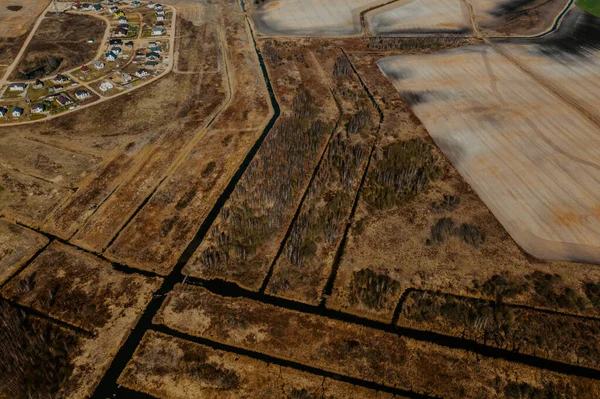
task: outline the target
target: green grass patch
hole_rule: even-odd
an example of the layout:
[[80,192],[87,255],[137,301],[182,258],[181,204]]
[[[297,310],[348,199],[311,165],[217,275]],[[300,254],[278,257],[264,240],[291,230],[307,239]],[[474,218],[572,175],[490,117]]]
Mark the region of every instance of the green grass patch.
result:
[[575,4],[576,6],[593,15],[600,18],[600,0],[577,0]]

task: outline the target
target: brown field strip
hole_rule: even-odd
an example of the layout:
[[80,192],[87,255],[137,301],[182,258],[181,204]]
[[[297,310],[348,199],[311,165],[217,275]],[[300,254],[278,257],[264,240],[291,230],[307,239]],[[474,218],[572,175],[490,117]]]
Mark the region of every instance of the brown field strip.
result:
[[4,220],[0,219],[0,286],[4,283],[22,266],[43,247],[49,242],[47,238],[23,227],[15,225]]
[[144,337],[133,357],[119,379],[119,383],[129,388],[147,393],[159,398],[168,399],[210,398],[219,399],[247,397],[275,398],[326,398],[349,399],[355,398],[380,399],[391,398],[391,395],[359,387],[288,368],[266,363],[262,361],[218,350],[202,345],[189,342],[150,330]]
[[[262,132],[272,112],[268,103],[268,94],[261,80],[261,75],[250,35],[244,19],[234,16],[227,16],[225,20],[229,57],[231,68],[227,69],[234,93],[230,103],[216,118],[201,141],[197,143],[180,166],[165,181],[153,196],[115,241],[106,253],[108,257],[141,269],[168,274],[219,196],[237,169],[243,158]],[[235,128],[243,125],[258,126],[255,130],[240,132]],[[158,238],[148,241],[147,236],[158,233]]]
[[[155,319],[155,323],[163,324],[178,331],[229,345],[246,349],[337,373],[378,383],[387,386],[445,397],[506,397],[512,385],[527,384],[533,389],[544,390],[551,384],[557,392],[574,392],[580,396],[593,396],[599,393],[600,386],[597,381],[564,375],[502,360],[472,355],[462,350],[452,349],[349,323],[284,309],[243,298],[230,298],[218,296],[200,287],[178,286],[172,292]],[[440,384],[441,380],[453,382]]]

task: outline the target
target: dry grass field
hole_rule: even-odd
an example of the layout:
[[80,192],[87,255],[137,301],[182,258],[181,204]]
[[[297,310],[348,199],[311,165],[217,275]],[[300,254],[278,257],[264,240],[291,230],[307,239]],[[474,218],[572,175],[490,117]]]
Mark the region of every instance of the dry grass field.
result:
[[[58,17],[50,13],[41,23],[10,78],[18,80],[31,80],[45,77],[58,72],[62,72],[87,63],[95,57],[106,28],[104,21],[91,16],[62,14]],[[93,38],[96,42],[92,44],[87,43],[87,38]]]
[[[0,127],[0,398],[280,398],[284,399],[405,398],[496,398],[519,399],[600,397],[600,269],[589,263],[597,262],[599,208],[596,163],[598,104],[597,20],[580,10],[568,12],[557,33],[534,39],[481,37],[480,32],[494,36],[536,34],[551,26],[565,2],[477,2],[472,25],[469,4],[461,1],[309,0],[305,1],[167,0],[177,11],[172,70],[153,83],[85,109],[30,125]],[[101,25],[77,23],[62,29],[52,17],[41,27],[47,38],[64,29],[65,62],[80,63],[82,38],[102,33]],[[144,4],[131,17],[154,25],[156,13]],[[3,42],[25,38],[26,26],[20,36],[0,37]],[[130,63],[124,71],[134,72],[139,64]]]
[[43,10],[50,4],[50,0],[6,0],[0,6],[0,38],[5,38],[18,37],[27,33]]

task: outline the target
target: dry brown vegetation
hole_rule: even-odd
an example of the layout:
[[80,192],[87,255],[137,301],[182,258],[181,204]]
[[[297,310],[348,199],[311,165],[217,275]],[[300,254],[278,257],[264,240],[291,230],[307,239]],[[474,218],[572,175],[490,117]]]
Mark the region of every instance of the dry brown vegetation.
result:
[[[168,273],[193,236],[248,151],[261,133],[271,112],[265,85],[261,80],[261,74],[249,33],[243,19],[235,16],[223,16],[227,49],[228,65],[225,78],[231,85],[232,97],[228,99],[208,130],[198,133],[202,137],[193,146],[181,164],[166,180],[110,248],[108,252],[109,256],[147,270],[152,270],[161,273]],[[148,235],[155,235],[155,240],[147,240]],[[199,36],[198,42],[205,41]]]
[[272,278],[267,288],[267,292],[280,296],[315,304],[321,300],[321,295],[332,268],[335,254],[343,234],[375,137],[378,117],[375,110],[354,74],[346,57],[335,46],[316,46],[313,52],[332,90],[341,113],[336,130],[328,145],[325,155],[313,182],[308,189],[306,197],[283,248],[283,252],[274,266]]
[[392,387],[398,387],[441,397],[512,397],[512,386],[523,384],[540,391],[553,390],[557,395],[587,397],[592,397],[600,393],[597,381],[563,375],[496,359],[473,355],[457,349],[452,349],[386,332],[314,315],[289,310],[243,298],[230,298],[218,296],[200,287],[177,286],[164,304],[155,321],[185,333],[242,348],[297,362],[337,373],[380,383]]
[[[95,57],[106,28],[106,24],[103,20],[89,16],[79,15],[62,14],[58,17],[54,14],[48,14],[37,30],[13,73],[12,79],[30,80],[47,76],[60,71],[65,71],[86,63]],[[88,38],[95,38],[95,44],[86,43]]]
[[49,241],[44,237],[29,230],[0,219],[0,284],[2,284],[8,279],[29,259]]
[[431,330],[450,335],[460,336],[490,345],[564,362],[600,369],[600,344],[599,340],[600,328],[600,319],[593,320],[561,314],[550,314],[533,309],[527,309],[506,305],[500,302],[490,302],[464,297],[416,291],[410,293],[406,299],[398,324],[425,330]]
[[[439,290],[444,292],[495,299],[495,294],[481,288],[505,278],[512,285],[527,287],[505,298],[506,302],[524,304],[582,314],[596,314],[591,293],[587,295],[585,287],[600,282],[600,276],[596,270],[585,265],[540,261],[523,253],[495,218],[431,141],[426,131],[391,85],[371,67],[374,59],[366,55],[355,60],[363,76],[385,113],[385,120],[381,130],[382,138],[365,185],[340,266],[332,296],[327,302],[328,307],[379,319],[390,321],[401,294],[408,288]],[[381,191],[381,183],[397,194],[388,197],[395,201],[406,197],[398,194],[414,186],[398,178],[385,178],[376,159],[380,159],[401,177],[410,171],[413,176],[419,176],[420,163],[431,157],[437,161],[433,164],[438,171],[428,183],[405,200],[380,209],[367,193]],[[402,146],[415,141],[423,143],[419,148],[428,150],[414,159],[412,165],[404,156],[402,162],[388,162],[382,155],[387,146]],[[539,289],[525,276],[538,276],[559,274],[561,279],[552,283],[549,289]],[[393,185],[396,181],[401,182],[400,186]]]
[[310,399],[325,398],[329,399],[374,398],[383,399],[392,397],[390,395],[358,387],[330,379],[267,363],[247,357],[213,349],[203,345],[196,344],[153,331],[146,334],[134,356],[119,379],[120,383],[129,388],[148,393],[159,398],[172,399],[207,398],[219,399],[224,398],[257,397],[279,399]]
[[269,64],[276,93],[282,109],[282,114],[265,140],[226,204],[220,211],[220,216],[186,269],[191,275],[212,278],[221,278],[234,281],[246,287],[258,289],[266,275],[318,160],[332,132],[337,116],[337,110],[326,83],[318,72],[318,67],[306,49],[294,46],[279,48],[282,53],[281,59]]

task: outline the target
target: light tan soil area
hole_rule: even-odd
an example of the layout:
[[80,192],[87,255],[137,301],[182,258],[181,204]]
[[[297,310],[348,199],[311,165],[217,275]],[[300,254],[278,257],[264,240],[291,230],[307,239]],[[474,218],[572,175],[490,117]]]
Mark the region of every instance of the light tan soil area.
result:
[[[600,262],[600,235],[598,231],[600,193],[593,189],[600,178],[596,154],[593,149],[600,143],[595,132],[599,128],[584,118],[565,102],[490,48],[484,47],[474,47],[431,56],[390,58],[379,61],[380,68],[391,77],[398,90],[407,95],[420,95],[420,101],[412,106],[415,113],[423,122],[440,147],[518,243],[531,254],[548,259]],[[407,74],[406,78],[393,78],[399,73]]]
[[290,35],[313,36],[343,36],[360,34],[362,29],[360,18],[361,11],[386,3],[386,0],[307,0],[303,1],[287,0],[276,0],[264,3],[253,10],[252,17],[258,31],[265,35],[279,35],[283,36]]
[[[505,294],[505,301],[576,313],[598,314],[593,304],[593,297],[585,291],[585,284],[594,284],[600,281],[600,273],[586,265],[540,261],[523,253],[492,214],[439,151],[435,148],[434,153],[441,174],[437,180],[430,181],[428,186],[413,199],[397,205],[377,206],[377,198],[386,199],[377,190],[386,189],[378,183],[378,162],[374,162],[367,178],[339,268],[332,295],[327,302],[328,307],[387,321],[391,319],[401,294],[408,288],[429,289],[458,294],[482,296],[495,300],[497,280],[505,279],[508,285],[523,286],[522,290]],[[359,71],[384,111],[385,119],[381,130],[382,138],[379,148],[384,148],[390,144],[418,139],[429,141],[428,133],[412,113],[391,84],[372,67],[377,58],[365,56],[356,60]],[[469,241],[469,236],[443,236],[439,242],[433,239],[432,232],[441,219],[452,219],[457,229],[464,224],[475,228],[473,237],[483,238],[483,242]],[[536,271],[561,275],[561,281],[551,285],[549,293],[539,289],[525,276],[532,276]],[[569,297],[571,290],[575,299]],[[399,169],[396,173],[406,173]]]
[[514,351],[592,368],[600,368],[600,319],[590,319],[543,312],[533,309],[527,309],[469,298],[446,295],[423,291],[414,291],[409,294],[404,302],[398,325],[472,339],[488,345],[509,349]]
[[[96,55],[106,28],[105,22],[101,19],[85,15],[78,15],[62,14],[58,17],[50,12],[41,23],[11,76],[12,79],[27,80],[42,78],[57,72],[66,71],[85,64],[92,60]],[[96,43],[92,44],[87,43],[87,38],[93,38]]]
[[393,397],[390,395],[354,386],[345,383],[283,367],[186,341],[150,330],[144,337],[132,360],[119,378],[119,383],[131,389],[144,392],[163,399],[222,398],[274,398],[329,398],[333,399],[372,398],[383,399]]
[[266,293],[307,303],[316,304],[320,302],[324,287],[331,273],[335,255],[343,235],[344,230],[375,139],[378,116],[374,107],[370,102],[345,56],[337,47],[320,45],[316,43],[312,52],[327,80],[342,114],[336,132],[329,143],[323,160],[309,189],[281,253],[273,268],[272,276],[266,289]]
[[369,31],[373,34],[378,35],[411,34],[470,33],[471,29],[468,9],[461,0],[404,0],[395,2],[366,13],[365,18]]
[[99,165],[99,159],[91,155],[77,153],[38,142],[10,135],[0,136],[0,155],[3,165],[19,172],[51,182],[63,187],[74,188]]
[[32,231],[0,219],[0,284],[2,284],[8,279],[29,259],[40,249],[47,244],[48,239],[43,236]]
[[[227,87],[231,84],[232,94],[228,94],[220,113],[208,129],[199,133],[203,136],[193,146],[181,164],[163,183],[147,204],[124,230],[107,252],[108,256],[146,270],[154,271],[160,274],[166,274],[170,271],[235,172],[246,154],[262,132],[272,112],[268,103],[268,93],[264,84],[250,35],[244,19],[236,16],[223,16],[227,46],[228,67],[226,71]],[[147,237],[158,233],[155,239],[148,241]]]
[[[277,121],[221,211],[210,232],[185,268],[185,273],[204,278],[219,278],[232,281],[254,290],[258,290],[267,274],[317,163],[325,148],[339,115],[338,110],[318,65],[307,49],[290,43],[288,46],[277,46],[278,56],[272,57],[269,66],[275,91],[282,108],[282,116]],[[279,59],[286,60],[285,67],[279,64]]]
[[517,36],[538,35],[551,28],[554,23],[556,18],[568,3],[569,0],[467,0],[473,6],[475,19],[482,29],[483,33],[489,36]]
[[512,384],[528,384],[543,391],[550,384],[554,384],[556,392],[573,392],[577,396],[600,395],[600,384],[596,381],[562,375],[504,361],[468,354],[463,351],[451,349],[420,341],[327,318],[292,311],[243,298],[227,298],[218,296],[200,287],[183,287],[179,286],[170,295],[155,320],[179,331],[234,346],[309,365],[326,370],[383,384],[444,397],[507,397],[506,393]]
[[116,353],[147,304],[153,291],[157,289],[160,283],[159,279],[126,274],[113,270],[110,264],[90,255],[63,244],[53,243],[28,267],[18,275],[2,290],[1,295],[23,306],[29,307],[94,334],[93,336],[84,335],[80,348],[72,355],[73,372],[65,386],[66,394],[59,396],[76,398],[87,397],[103,375]]
[[[0,38],[8,38],[17,37],[26,34],[33,25],[40,14],[49,4],[51,0],[8,0],[1,3],[0,8]],[[17,11],[11,11],[7,6],[12,6],[23,7]]]
[[58,186],[35,177],[29,176],[0,166],[0,212],[7,218],[19,221],[36,228],[41,226],[45,218],[72,194],[71,190]]

